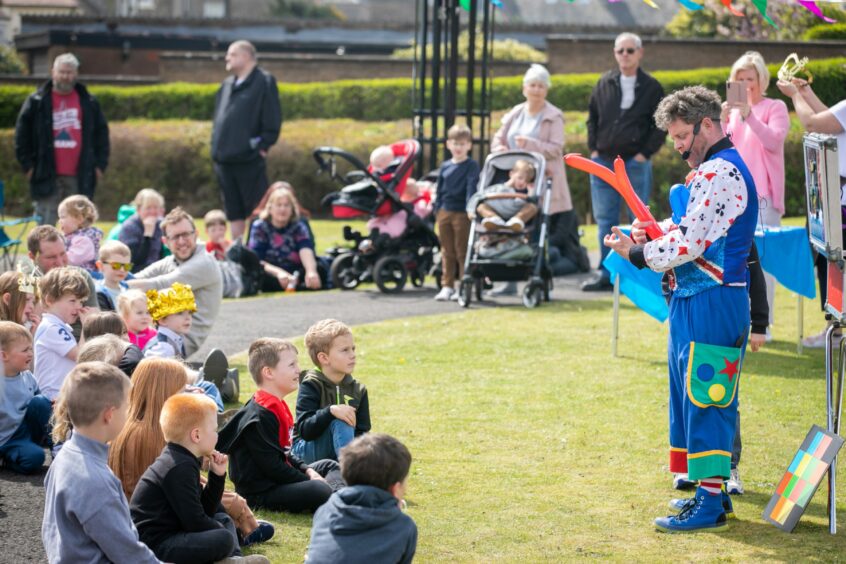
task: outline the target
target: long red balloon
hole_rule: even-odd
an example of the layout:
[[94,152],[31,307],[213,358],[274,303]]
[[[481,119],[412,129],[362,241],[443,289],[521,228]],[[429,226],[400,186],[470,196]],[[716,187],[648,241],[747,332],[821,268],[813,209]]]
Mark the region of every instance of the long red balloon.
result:
[[567,166],[583,171],[598,177],[614,188],[623,198],[627,205],[638,220],[649,223],[646,229],[648,235],[652,240],[661,237],[663,233],[651,213],[635,192],[626,173],[624,161],[619,157],[615,160],[615,170],[613,171],[593,161],[575,153],[564,155],[564,161]]

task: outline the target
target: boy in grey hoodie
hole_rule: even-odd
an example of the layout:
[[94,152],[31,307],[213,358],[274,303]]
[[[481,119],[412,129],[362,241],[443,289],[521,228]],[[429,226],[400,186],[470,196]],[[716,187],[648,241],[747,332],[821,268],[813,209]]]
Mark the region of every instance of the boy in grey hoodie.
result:
[[410,451],[399,441],[389,435],[369,433],[361,436],[349,443],[341,452],[340,460],[342,476],[349,486],[336,492],[315,512],[309,547],[306,556],[306,564],[341,562],[349,564],[394,563],[411,563],[416,550],[417,528],[413,520],[402,511],[411,461]]

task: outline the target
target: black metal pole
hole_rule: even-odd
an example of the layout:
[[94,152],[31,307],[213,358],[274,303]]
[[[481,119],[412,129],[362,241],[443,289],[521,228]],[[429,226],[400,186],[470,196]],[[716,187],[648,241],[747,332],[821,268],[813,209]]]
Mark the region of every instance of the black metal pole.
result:
[[441,95],[440,90],[442,31],[442,19],[445,15],[444,0],[434,0],[434,8],[432,32],[432,83],[430,103],[430,112],[429,117],[431,121],[430,168],[435,169],[438,163],[438,116],[439,112]]
[[482,126],[480,130],[479,149],[480,161],[481,163],[488,151],[491,124],[490,121],[490,80],[489,59],[491,56],[491,41],[493,26],[490,3],[488,0],[483,0],[483,36],[482,55],[481,74],[480,105],[482,109],[480,120]]
[[446,87],[446,99],[444,119],[444,129],[445,133],[455,122],[457,97],[457,84],[459,60],[459,52],[458,48],[460,29],[460,17],[458,0],[447,0],[448,4],[448,25],[450,53],[448,59],[448,79]]
[[473,126],[474,93],[475,65],[476,32],[477,18],[477,0],[470,0],[470,10],[468,28],[468,35],[469,43],[467,61],[466,103],[466,122],[472,132]]

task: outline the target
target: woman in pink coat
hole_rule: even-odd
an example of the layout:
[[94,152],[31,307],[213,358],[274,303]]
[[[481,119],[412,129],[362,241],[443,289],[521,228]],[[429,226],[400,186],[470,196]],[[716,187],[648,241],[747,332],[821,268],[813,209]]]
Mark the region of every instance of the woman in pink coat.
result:
[[[778,227],[785,212],[785,181],[784,144],[790,125],[787,106],[783,101],[764,97],[770,78],[769,72],[761,55],[753,51],[748,51],[735,62],[730,72],[730,81],[743,83],[746,90],[747,103],[723,104],[721,119],[724,131],[729,136],[748,167],[754,179],[759,200],[759,227]],[[775,278],[765,273],[769,311],[769,324],[773,324]],[[777,250],[760,248],[759,252],[777,252]],[[767,341],[771,340],[770,328],[767,328]]]
[[[491,143],[491,152],[496,153],[511,150],[523,150],[541,153],[545,158],[545,174],[552,179],[551,197],[549,210],[551,226],[556,223],[556,215],[573,210],[572,200],[567,181],[563,159],[565,141],[564,116],[561,110],[550,103],[546,99],[551,82],[549,73],[542,65],[532,64],[523,79],[523,94],[526,101],[512,108],[503,118],[501,126],[494,136]],[[494,295],[516,295],[516,283],[508,283],[490,293]]]

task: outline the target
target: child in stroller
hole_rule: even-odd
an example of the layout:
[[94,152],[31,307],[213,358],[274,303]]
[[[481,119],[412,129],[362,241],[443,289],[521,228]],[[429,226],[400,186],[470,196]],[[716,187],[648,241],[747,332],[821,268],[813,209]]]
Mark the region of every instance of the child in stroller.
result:
[[[494,231],[505,228],[515,232],[523,231],[526,225],[537,213],[538,209],[536,204],[528,201],[529,191],[535,178],[536,173],[533,165],[525,160],[519,158],[509,172],[509,180],[501,184],[495,184],[489,187],[473,196],[468,204],[468,214],[472,220],[476,214],[482,217],[482,225],[486,231]],[[522,195],[523,199],[512,196],[500,199],[491,196],[495,194],[503,194]],[[480,203],[483,195],[486,201]]]
[[[334,255],[330,275],[334,283],[342,289],[352,289],[362,282],[373,281],[385,293],[401,292],[409,276],[416,287],[421,285],[432,264],[434,250],[437,246],[437,239],[430,224],[426,223],[414,210],[421,207],[421,196],[415,194],[416,184],[410,177],[414,161],[420,151],[420,144],[412,139],[377,148],[372,154],[370,166],[365,167],[356,157],[340,149],[325,146],[315,150],[314,155],[323,170],[329,170],[335,179],[346,184],[343,189],[324,198],[324,203],[332,206],[333,217],[346,218],[368,215],[372,218],[368,225],[370,232],[366,236],[345,225],[344,238],[352,243],[351,247],[337,248],[330,252]],[[342,177],[335,172],[334,158],[340,155],[357,169]]]

